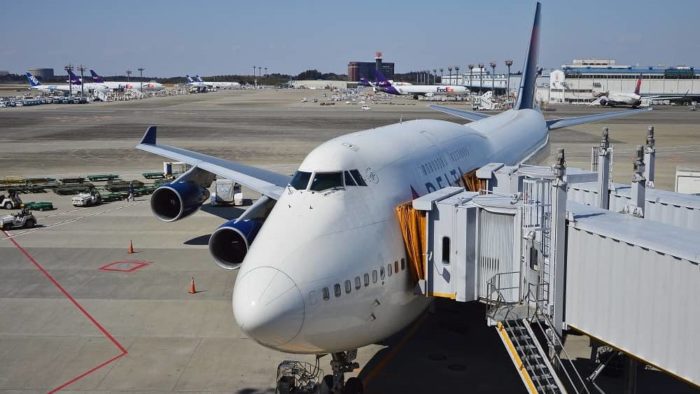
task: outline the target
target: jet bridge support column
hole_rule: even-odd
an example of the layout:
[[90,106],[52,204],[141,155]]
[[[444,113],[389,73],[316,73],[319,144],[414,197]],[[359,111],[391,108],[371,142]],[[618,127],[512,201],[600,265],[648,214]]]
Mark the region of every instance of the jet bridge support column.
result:
[[654,188],[655,168],[655,147],[654,128],[653,126],[649,126],[646,140],[646,144],[644,148],[644,160],[645,166],[644,173],[644,177],[646,180],[646,187],[650,188]]
[[[566,167],[564,150],[560,148],[557,158],[557,162],[553,168],[555,177],[551,184],[552,189],[551,204],[551,240],[550,253],[551,265],[553,268],[554,278],[548,278],[553,291],[553,322],[556,333],[561,337],[563,326],[565,269],[566,237],[566,212],[567,190],[567,183],[564,179],[566,172]],[[552,300],[549,301],[551,306]]]
[[644,156],[644,146],[638,145],[636,152],[636,157],[633,165],[634,171],[631,187],[631,191],[630,196],[631,200],[630,204],[626,207],[625,212],[640,217],[644,217],[646,180],[644,176],[645,171]]
[[598,207],[602,209],[609,209],[609,185],[610,163],[610,155],[609,132],[608,128],[604,127],[598,154],[598,165],[597,169],[598,175]]

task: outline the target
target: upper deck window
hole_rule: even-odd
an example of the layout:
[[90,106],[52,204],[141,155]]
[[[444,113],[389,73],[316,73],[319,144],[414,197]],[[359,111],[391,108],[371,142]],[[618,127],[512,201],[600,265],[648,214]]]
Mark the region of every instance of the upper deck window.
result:
[[298,190],[306,190],[311,176],[310,172],[297,171],[294,175],[289,185]]
[[321,191],[329,189],[338,188],[343,188],[343,177],[342,172],[333,172],[331,173],[314,173],[314,176],[310,186],[310,190],[315,191]]

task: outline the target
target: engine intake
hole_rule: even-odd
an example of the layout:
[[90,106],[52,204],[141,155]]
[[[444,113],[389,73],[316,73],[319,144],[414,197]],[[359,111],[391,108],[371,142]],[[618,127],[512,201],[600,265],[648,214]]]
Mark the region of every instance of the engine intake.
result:
[[211,236],[209,240],[209,250],[218,265],[223,268],[231,270],[239,268],[245,257],[250,246],[262,225],[264,221],[255,219],[237,219],[226,222],[215,231]]
[[205,188],[195,183],[188,181],[177,181],[164,185],[155,190],[151,198],[151,208],[156,217],[164,221],[169,222],[178,220],[188,216],[196,212],[209,197],[209,191]]

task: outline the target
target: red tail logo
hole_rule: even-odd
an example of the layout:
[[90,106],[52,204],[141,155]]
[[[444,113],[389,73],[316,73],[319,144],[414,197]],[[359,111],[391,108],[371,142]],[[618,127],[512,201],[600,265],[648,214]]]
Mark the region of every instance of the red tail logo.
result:
[[640,95],[640,90],[642,79],[641,73],[637,79],[636,86],[634,92],[636,95]]

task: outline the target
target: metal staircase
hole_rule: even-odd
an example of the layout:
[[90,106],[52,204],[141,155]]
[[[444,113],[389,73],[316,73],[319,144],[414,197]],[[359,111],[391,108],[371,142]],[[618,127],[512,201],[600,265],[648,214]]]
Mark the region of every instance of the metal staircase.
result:
[[505,320],[497,325],[497,329],[518,371],[528,391],[532,393],[565,393],[566,391],[557,376],[543,349],[540,345],[527,319]]

